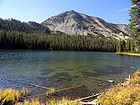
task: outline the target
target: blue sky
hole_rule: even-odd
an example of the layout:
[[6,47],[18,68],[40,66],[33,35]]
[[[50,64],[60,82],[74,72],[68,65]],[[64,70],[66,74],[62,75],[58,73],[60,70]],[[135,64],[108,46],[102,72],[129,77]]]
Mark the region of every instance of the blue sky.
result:
[[129,9],[131,5],[131,0],[0,0],[0,18],[6,19],[11,18],[26,22],[31,21],[35,21],[39,23],[40,23],[50,17],[69,10],[74,10],[78,12],[87,14],[87,15],[100,17],[109,22],[116,23],[122,23],[127,24],[129,23],[128,18],[129,20]]

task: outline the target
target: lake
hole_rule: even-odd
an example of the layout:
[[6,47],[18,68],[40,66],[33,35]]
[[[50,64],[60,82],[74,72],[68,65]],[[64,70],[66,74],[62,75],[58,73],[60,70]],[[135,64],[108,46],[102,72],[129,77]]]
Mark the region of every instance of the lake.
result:
[[[110,79],[115,81],[115,83],[118,83],[124,80],[124,78],[128,77],[129,74],[133,74],[136,70],[136,69],[140,68],[140,57],[136,57],[126,56],[116,55],[115,53],[97,52],[87,52],[65,51],[42,51],[14,50],[1,50],[0,53],[0,88],[14,88],[19,89],[23,87],[33,89],[33,87],[21,83],[19,82],[24,82],[30,84],[37,84],[43,86],[49,87],[62,88],[81,85],[86,85],[90,89],[94,91],[101,91],[105,89],[106,85],[107,84],[102,81],[110,80]],[[16,82],[7,81],[11,80]]]

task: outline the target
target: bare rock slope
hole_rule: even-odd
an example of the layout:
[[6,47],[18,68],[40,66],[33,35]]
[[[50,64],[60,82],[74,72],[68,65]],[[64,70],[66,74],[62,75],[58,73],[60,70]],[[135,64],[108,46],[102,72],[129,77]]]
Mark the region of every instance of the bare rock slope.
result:
[[86,14],[76,12],[72,10],[71,11],[67,11],[58,15],[52,17],[42,22],[42,25],[50,28],[51,31],[58,31],[71,35],[77,35],[75,34],[82,35],[91,35],[100,36],[116,40],[121,39],[127,39],[129,36],[129,30],[127,25],[123,24],[115,24],[107,22],[104,20],[100,18],[86,15]]

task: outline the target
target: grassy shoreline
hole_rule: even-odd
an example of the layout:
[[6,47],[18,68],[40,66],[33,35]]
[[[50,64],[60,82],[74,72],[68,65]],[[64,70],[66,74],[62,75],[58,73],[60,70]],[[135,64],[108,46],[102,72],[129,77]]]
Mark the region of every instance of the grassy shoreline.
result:
[[[113,86],[103,92],[102,91],[102,95],[99,95],[94,101],[99,104],[102,105],[140,105],[140,71],[136,71],[130,78],[125,81],[115,86]],[[20,91],[12,89],[8,89],[2,90],[1,88],[0,93],[0,103],[3,103],[3,105],[61,105],[83,105],[82,100],[78,99],[78,100],[76,99],[72,100],[68,97],[61,97],[63,98],[58,97],[57,99],[55,98],[50,99],[48,101],[47,99],[43,102],[37,98],[34,97],[30,99],[29,99],[25,96],[28,96],[28,90],[27,90],[24,88]],[[46,95],[47,98],[49,94],[49,96],[50,97],[51,95],[55,96],[54,90],[53,89],[53,93],[52,91],[52,89],[48,95],[48,92]],[[22,101],[19,100],[24,97],[26,99]],[[69,91],[69,95],[72,91]],[[66,88],[65,90],[67,90]],[[94,105],[93,103],[92,105]]]
[[140,105],[140,71],[135,72],[128,80],[127,80],[122,83],[119,84],[119,85],[111,87],[111,88],[107,90],[103,93],[102,92],[102,96],[98,98],[98,103],[100,103],[100,105]]
[[117,52],[115,53],[119,55],[123,55],[134,56],[140,56],[140,53],[136,53],[126,52]]

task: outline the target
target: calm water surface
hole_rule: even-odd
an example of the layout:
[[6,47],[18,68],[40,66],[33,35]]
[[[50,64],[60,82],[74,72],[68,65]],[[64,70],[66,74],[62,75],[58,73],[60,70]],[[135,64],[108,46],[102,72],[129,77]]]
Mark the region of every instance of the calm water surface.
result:
[[[49,87],[61,88],[65,87],[81,85],[85,84],[87,86],[91,89],[95,90],[95,89],[100,91],[107,85],[100,80],[105,80],[112,79],[117,83],[121,81],[130,74],[134,73],[136,69],[140,68],[140,57],[121,56],[113,53],[95,52],[77,52],[55,51],[6,51],[2,51],[1,49],[0,54],[0,88],[8,88],[10,87],[18,89],[24,87],[32,89],[33,87],[28,86],[19,82],[22,82],[36,84]],[[12,80],[17,82],[11,82],[7,80]]]

